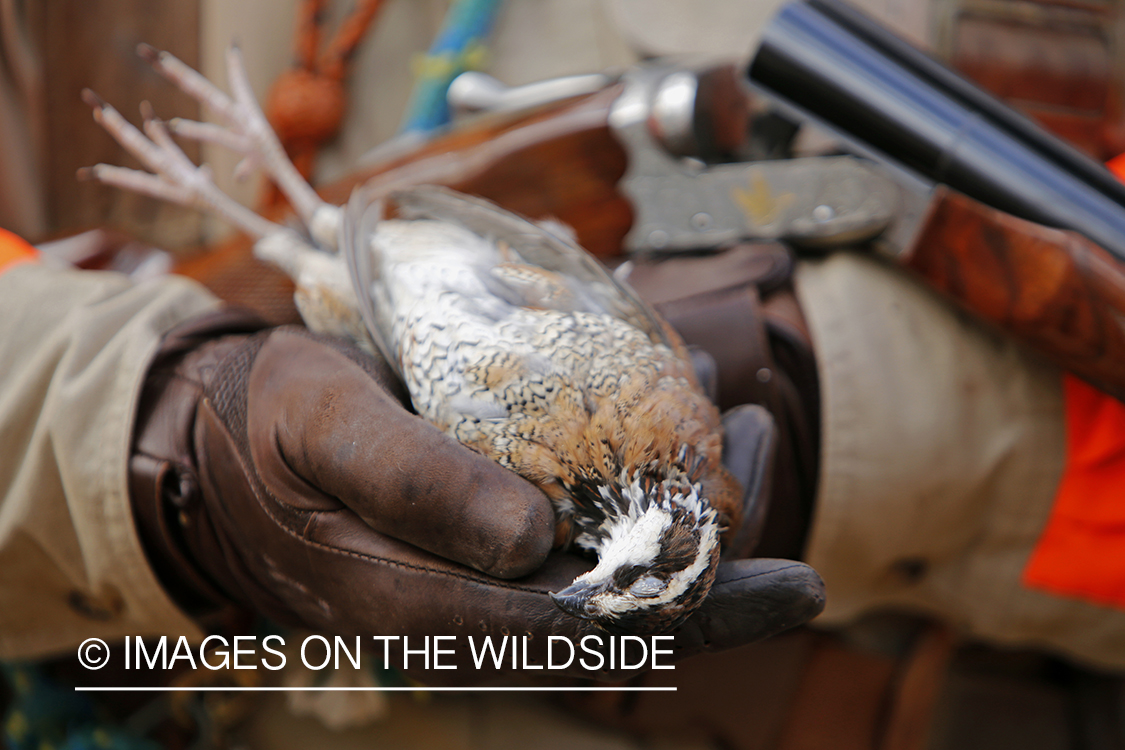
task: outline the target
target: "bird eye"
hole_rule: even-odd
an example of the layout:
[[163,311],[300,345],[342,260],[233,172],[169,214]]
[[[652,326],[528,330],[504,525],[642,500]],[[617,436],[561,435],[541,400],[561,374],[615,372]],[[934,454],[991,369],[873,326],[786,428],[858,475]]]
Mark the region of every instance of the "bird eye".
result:
[[667,585],[665,581],[650,575],[640,579],[630,587],[630,593],[639,598],[649,598],[657,596],[665,590]]

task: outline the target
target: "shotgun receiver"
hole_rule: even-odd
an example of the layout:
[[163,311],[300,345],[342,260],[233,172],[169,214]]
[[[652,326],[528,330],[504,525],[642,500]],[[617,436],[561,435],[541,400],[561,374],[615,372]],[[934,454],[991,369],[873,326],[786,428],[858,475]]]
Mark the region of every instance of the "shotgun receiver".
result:
[[[800,249],[847,246],[871,248],[901,264],[981,318],[1121,400],[1125,400],[1125,188],[1105,170],[853,10],[832,0],[810,0],[786,5],[767,29],[747,72],[727,65],[692,72],[674,65],[638,68],[594,91],[517,112],[495,112],[361,172],[324,192],[326,198],[342,203],[353,186],[362,182],[388,190],[428,181],[483,196],[532,218],[555,217],[573,226],[579,242],[597,255],[612,256],[624,250],[665,252],[717,246],[744,238],[784,238]],[[793,124],[827,128],[850,155],[804,159],[749,159],[755,147],[746,135],[766,108]]]

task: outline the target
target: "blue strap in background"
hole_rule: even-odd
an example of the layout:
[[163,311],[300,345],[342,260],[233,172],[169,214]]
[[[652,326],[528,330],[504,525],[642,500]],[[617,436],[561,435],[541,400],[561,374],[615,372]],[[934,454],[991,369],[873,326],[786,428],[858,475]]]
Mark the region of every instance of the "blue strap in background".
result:
[[456,76],[467,70],[479,69],[484,63],[485,45],[499,11],[500,0],[454,0],[447,13],[442,28],[427,54],[419,62],[416,83],[408,104],[400,132],[426,132],[449,124],[450,116],[446,95],[449,85]]

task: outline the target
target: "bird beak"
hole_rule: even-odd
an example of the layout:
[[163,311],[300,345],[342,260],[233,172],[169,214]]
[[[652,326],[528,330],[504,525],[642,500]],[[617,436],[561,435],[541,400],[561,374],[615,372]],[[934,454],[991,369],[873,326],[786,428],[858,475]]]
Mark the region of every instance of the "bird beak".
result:
[[590,620],[595,619],[595,614],[590,607],[590,601],[593,595],[598,589],[587,584],[573,583],[562,591],[549,594],[553,600],[560,609],[568,614],[581,619]]

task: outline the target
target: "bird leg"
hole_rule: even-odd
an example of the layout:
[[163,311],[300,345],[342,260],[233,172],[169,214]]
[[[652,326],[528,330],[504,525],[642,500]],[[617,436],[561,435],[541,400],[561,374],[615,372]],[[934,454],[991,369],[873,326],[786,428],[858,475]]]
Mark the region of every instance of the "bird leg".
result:
[[[155,117],[149,104],[142,105],[143,133],[90,90],[84,92],[84,100],[93,107],[95,120],[127,150],[139,159],[145,169],[137,170],[102,164],[80,172],[82,176],[173,202],[217,213],[256,238],[255,256],[280,268],[295,282],[294,301],[309,329],[342,337],[370,350],[372,346],[362,319],[345,261],[336,251],[342,210],[321,200],[293,166],[255,101],[237,47],[228,51],[229,82],[234,95],[230,97],[172,55],[141,44],[138,52],[163,76],[217,114],[226,126],[182,120],[166,123]],[[196,166],[173,140],[172,132],[184,137],[221,144],[244,155],[243,165],[261,165],[288,198],[306,230],[304,234],[268,220],[238,203],[215,186],[208,166]]]
[[217,188],[207,166],[196,166],[172,139],[165,124],[154,116],[150,106],[143,106],[144,132],[129,123],[120,113],[88,88],[83,93],[84,100],[93,108],[95,120],[149,171],[129,169],[113,165],[101,164],[79,171],[79,178],[88,178],[183,205],[216,213],[253,236],[261,238],[281,227],[242,206]]
[[130,124],[116,110],[87,89],[83,99],[94,108],[94,118],[128,151],[137,157],[149,172],[102,164],[80,172],[80,176],[216,213],[258,239],[269,237],[275,241],[259,244],[260,253],[292,274],[297,259],[286,257],[273,257],[281,247],[292,245],[292,253],[309,251],[308,243],[276,242],[278,233],[296,234],[242,206],[216,187],[206,166],[195,166],[174,142],[171,133],[195,140],[221,144],[245,156],[237,171],[244,172],[248,167],[261,166],[285,194],[315,244],[335,253],[341,210],[321,200],[292,164],[256,102],[238,48],[233,45],[227,52],[228,80],[233,96],[228,95],[170,53],[158,51],[147,45],[139,45],[138,52],[160,74],[216,114],[226,127],[176,118],[167,124],[154,116],[149,106],[143,107],[144,133]]

